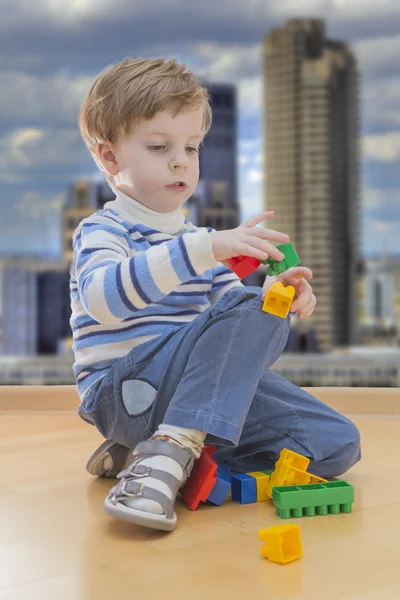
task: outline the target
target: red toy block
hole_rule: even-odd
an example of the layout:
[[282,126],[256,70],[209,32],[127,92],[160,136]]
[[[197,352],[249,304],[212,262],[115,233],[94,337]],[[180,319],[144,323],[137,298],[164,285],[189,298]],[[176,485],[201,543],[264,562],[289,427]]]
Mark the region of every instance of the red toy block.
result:
[[224,262],[233,272],[237,274],[240,279],[245,278],[258,268],[261,263],[260,260],[253,257],[243,256],[238,256],[225,260]]
[[211,457],[213,455],[215,451],[217,446],[215,445],[205,445],[203,448],[203,452],[207,452]]
[[201,500],[205,502],[214,486],[216,481],[217,464],[214,460],[211,455],[215,451],[215,446],[205,446],[199,458],[195,463],[190,476],[181,490],[181,494],[188,507],[192,510],[196,510]]

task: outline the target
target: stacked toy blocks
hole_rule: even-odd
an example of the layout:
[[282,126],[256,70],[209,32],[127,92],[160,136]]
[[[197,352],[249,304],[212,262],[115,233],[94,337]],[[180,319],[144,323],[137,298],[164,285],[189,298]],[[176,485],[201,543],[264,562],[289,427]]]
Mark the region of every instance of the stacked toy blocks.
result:
[[276,513],[280,518],[285,519],[292,517],[298,517],[331,514],[348,513],[352,512],[352,505],[354,501],[354,487],[342,480],[338,480],[317,484],[281,487],[274,487],[272,499],[276,509]]
[[322,483],[327,481],[306,471],[310,462],[308,458],[285,448],[281,450],[280,456],[277,462],[269,480],[266,491],[269,498],[272,498],[272,488],[276,486],[283,486],[298,485]]
[[282,318],[286,318],[292,304],[295,293],[295,289],[292,285],[284,286],[282,282],[274,282],[268,290],[263,305],[262,310],[269,313]]
[[267,488],[272,470],[266,470],[268,471],[250,472],[245,474],[233,473],[231,475],[231,499],[239,503],[246,504],[268,500]]
[[277,247],[286,257],[281,261],[277,261],[270,257],[264,260],[260,260],[255,258],[242,255],[225,260],[224,262],[231,270],[237,274],[240,279],[245,278],[258,268],[261,263],[268,266],[267,271],[267,275],[278,275],[291,267],[297,265],[301,262],[294,248],[291,243],[277,245]]
[[273,526],[267,529],[261,529],[258,535],[260,540],[265,542],[260,551],[263,557],[271,561],[282,564],[286,564],[300,558],[303,555],[300,528],[298,525],[282,525],[278,526]]
[[291,267],[298,265],[301,262],[294,248],[291,243],[287,243],[278,245],[277,247],[286,257],[280,261],[276,261],[276,260],[270,257],[264,260],[259,261],[263,264],[268,266],[267,270],[267,274],[271,276],[278,275]]
[[191,510],[195,510],[201,501],[205,502],[213,488],[216,482],[216,478],[217,464],[212,456],[216,446],[205,446],[200,456],[195,462],[190,476],[181,490],[181,494],[186,504]]
[[228,493],[231,488],[231,474],[228,468],[222,466],[218,466],[216,474],[216,481],[210,493],[207,498],[207,501],[219,506],[222,505]]
[[181,491],[182,498],[191,510],[196,510],[200,503],[208,501],[220,506],[224,500],[231,487],[231,477],[229,469],[222,466],[218,466],[212,456],[217,446],[204,446],[203,450],[199,458],[195,463],[190,476],[183,487]]

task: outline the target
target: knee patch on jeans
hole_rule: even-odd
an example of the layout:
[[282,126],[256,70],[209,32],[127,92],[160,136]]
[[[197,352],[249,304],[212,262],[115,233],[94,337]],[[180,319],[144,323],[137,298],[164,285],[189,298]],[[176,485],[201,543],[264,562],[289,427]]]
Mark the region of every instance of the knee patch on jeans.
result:
[[154,401],[157,391],[153,386],[148,383],[148,382],[136,379],[122,381],[122,400],[127,411],[130,416],[138,416],[143,414],[150,408]]

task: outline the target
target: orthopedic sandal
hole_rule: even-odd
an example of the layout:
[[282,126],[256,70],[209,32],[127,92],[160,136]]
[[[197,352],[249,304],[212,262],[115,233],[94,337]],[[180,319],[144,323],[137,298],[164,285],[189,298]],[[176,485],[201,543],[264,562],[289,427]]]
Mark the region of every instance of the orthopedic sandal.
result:
[[[170,443],[154,439],[150,439],[142,442],[137,445],[133,453],[133,462],[117,476],[121,481],[113,487],[104,502],[104,511],[109,515],[152,528],[170,531],[174,529],[177,521],[177,517],[174,511],[174,502],[179,489],[185,482],[189,476],[194,464],[195,456],[191,449],[184,447],[179,447]],[[159,469],[154,469],[147,465],[139,464],[146,458],[160,455],[168,457],[176,461],[182,467],[184,477],[180,480],[170,473]],[[152,512],[135,509],[124,504],[119,500],[139,496],[158,502],[165,514],[157,514]],[[170,488],[172,498],[142,482],[138,483],[135,479],[149,477],[159,479]]]
[[[96,450],[89,459],[86,465],[86,470],[92,475],[100,477],[116,477],[125,466],[131,449],[110,440],[105,440]],[[112,459],[112,469],[104,469],[104,463],[105,459],[110,456]]]

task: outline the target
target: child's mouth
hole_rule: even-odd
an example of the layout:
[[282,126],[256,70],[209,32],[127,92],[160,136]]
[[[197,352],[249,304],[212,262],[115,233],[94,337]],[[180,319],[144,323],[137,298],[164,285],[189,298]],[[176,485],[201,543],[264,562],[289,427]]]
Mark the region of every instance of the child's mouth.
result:
[[188,188],[187,187],[186,184],[180,185],[179,184],[177,185],[174,184],[166,186],[167,188],[173,191],[183,191]]

